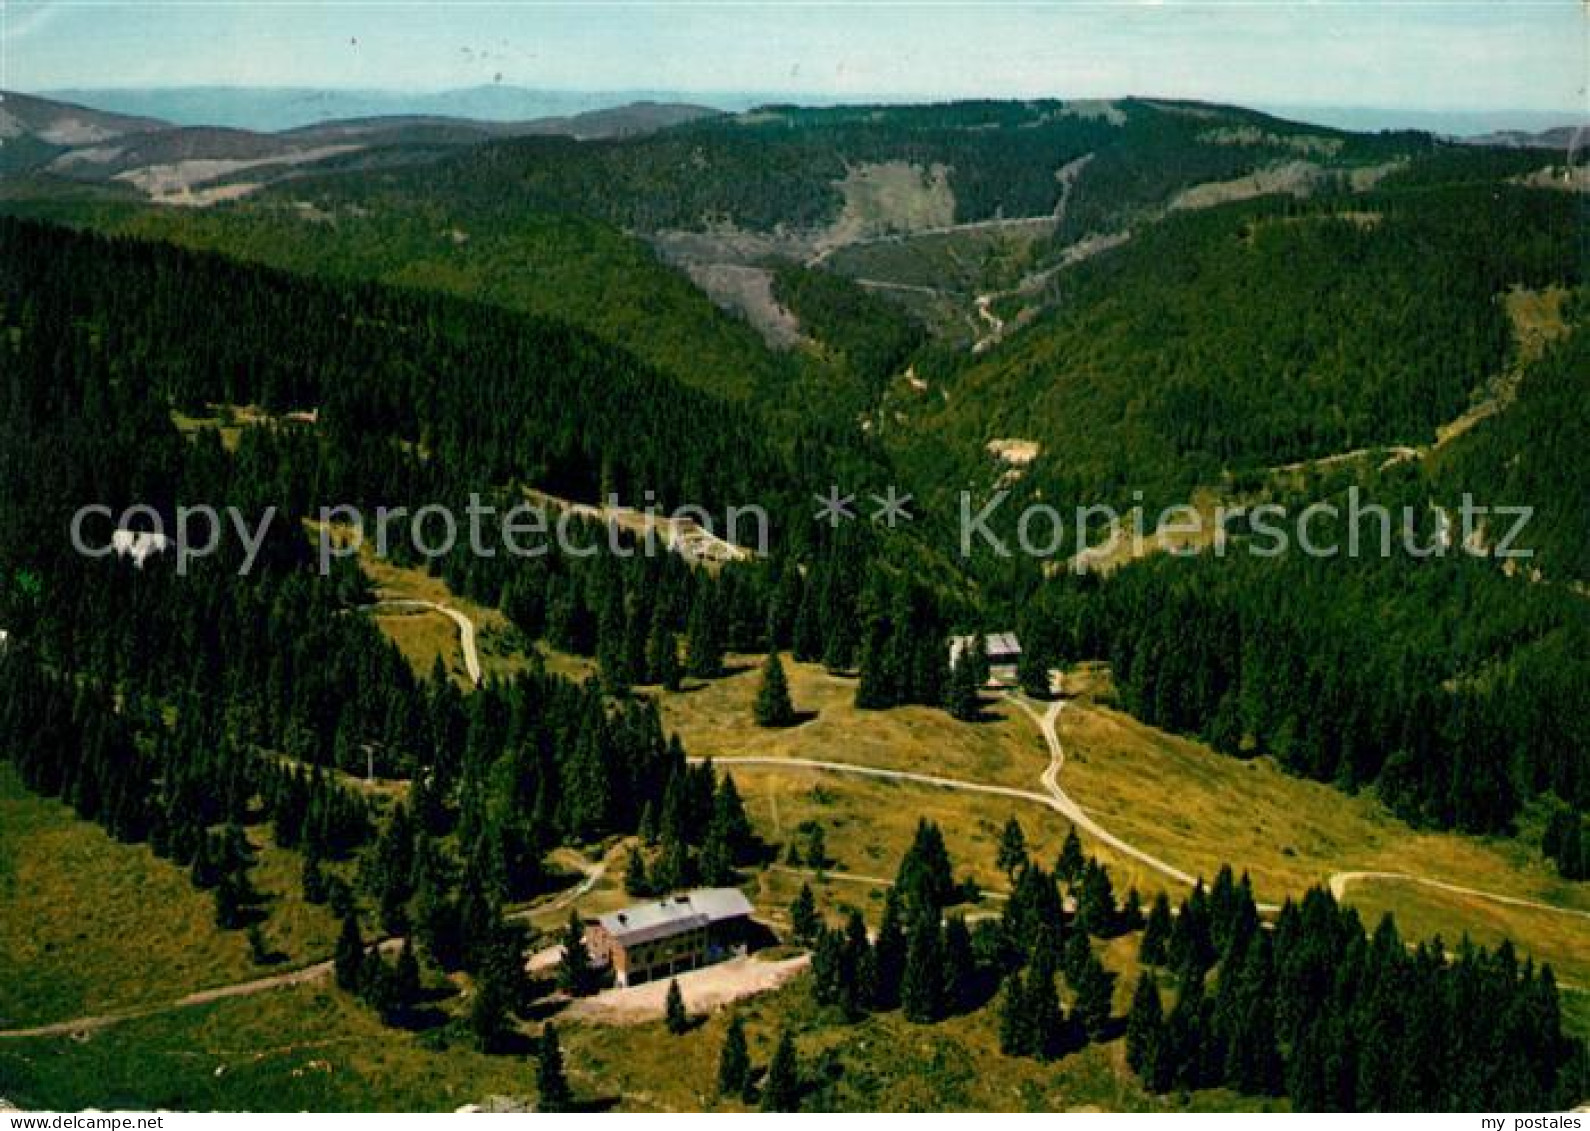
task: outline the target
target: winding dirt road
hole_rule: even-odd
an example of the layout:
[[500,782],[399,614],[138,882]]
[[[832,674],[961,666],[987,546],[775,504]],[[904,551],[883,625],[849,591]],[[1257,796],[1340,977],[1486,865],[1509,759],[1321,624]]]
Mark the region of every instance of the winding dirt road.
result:
[[1590,911],[1562,907],[1530,899],[1489,892],[1418,875],[1391,871],[1343,871],[1329,876],[1328,885],[1333,897],[1341,901],[1349,885],[1363,881],[1409,883],[1459,895],[1467,896],[1507,905],[1589,919]]
[[[167,1003],[157,1004],[27,1028],[0,1030],[0,1039],[40,1038],[79,1035],[103,1029],[116,1024],[169,1012],[301,985],[324,979],[334,973],[334,960],[325,960],[281,974],[194,992]],[[392,953],[401,947],[401,939],[385,939],[377,944],[384,953]]]
[[1176,881],[1191,886],[1196,878],[1112,833],[1097,822],[1060,787],[1059,776],[1065,759],[1055,726],[1065,702],[1056,700],[1042,715],[1024,699],[1011,695],[1006,698],[1034,720],[1049,749],[1050,762],[1040,778],[1043,792],[989,783],[974,782],[911,771],[887,769],[856,764],[811,759],[751,756],[717,757],[711,760],[717,766],[797,767],[897,781],[1015,799],[1045,806],[1057,812],[1094,839]]
[[[1040,777],[1043,792],[990,783],[973,782],[916,772],[813,759],[760,756],[717,757],[710,760],[717,766],[749,766],[779,769],[800,768],[916,784],[1013,799],[1047,806],[1097,841],[1179,883],[1192,886],[1197,878],[1108,831],[1065,792],[1058,781],[1065,761],[1056,726],[1066,702],[1056,699],[1041,713],[1023,695],[1007,694],[1005,698],[1034,721],[1048,748],[1051,759]],[[335,964],[327,960],[275,976],[199,991],[167,1003],[21,1029],[0,1030],[0,1039],[41,1038],[68,1036],[99,1030],[124,1021],[300,985],[330,976]],[[1343,871],[1332,874],[1326,882],[1333,896],[1340,901],[1350,885],[1363,882],[1394,882],[1409,883],[1502,904],[1590,919],[1590,911],[1565,908],[1524,898],[1483,891],[1427,877],[1390,871]],[[601,862],[583,868],[583,881],[546,906],[561,907],[589,892],[605,873]],[[468,628],[466,657],[474,655],[473,625],[457,611],[419,599],[380,603],[408,605],[443,611]],[[830,873],[830,878],[888,885],[883,878]],[[401,940],[387,939],[379,943],[384,952],[398,948]],[[471,675],[478,680],[478,658],[471,667]],[[1274,905],[1259,904],[1261,910],[1275,910]],[[692,764],[707,761],[691,757]]]
[[463,613],[449,606],[427,600],[415,598],[393,598],[380,600],[368,607],[375,609],[417,609],[437,612],[451,619],[458,628],[467,673],[473,684],[477,686],[482,682],[482,668],[476,644],[476,630],[473,621]]
[[[327,978],[334,972],[334,961],[328,959],[276,975],[194,992],[169,1002],[19,1029],[0,1029],[0,1039],[44,1038],[80,1035],[104,1029],[117,1024],[165,1013],[307,984]],[[541,907],[531,908],[506,916],[511,919],[527,918],[535,911],[564,907],[588,893],[605,874],[605,864],[580,865],[583,876],[581,882]],[[388,938],[378,943],[383,953],[394,953],[401,948],[402,939]]]
[[[987,783],[972,782],[916,772],[810,759],[746,756],[714,758],[714,764],[815,769],[821,771],[907,782],[936,787],[1011,798],[1044,805],[1066,818],[1083,833],[1176,882],[1192,887],[1198,878],[1107,830],[1062,789],[1059,778],[1064,766],[1064,754],[1056,726],[1066,702],[1056,699],[1041,713],[1023,696],[1008,694],[1005,698],[1034,721],[1048,748],[1051,758],[1040,779],[1043,792]],[[1407,883],[1506,905],[1590,919],[1590,912],[1473,888],[1415,874],[1390,871],[1341,871],[1328,876],[1326,883],[1334,898],[1341,900],[1351,885],[1364,882],[1394,882]],[[1278,911],[1278,905],[1260,903],[1259,910]]]

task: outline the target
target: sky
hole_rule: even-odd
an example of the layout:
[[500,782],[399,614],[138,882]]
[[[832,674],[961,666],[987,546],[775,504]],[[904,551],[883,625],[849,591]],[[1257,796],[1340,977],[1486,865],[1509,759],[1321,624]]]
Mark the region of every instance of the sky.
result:
[[1590,4],[1585,0],[1304,0],[1056,0],[1009,3],[840,0],[799,3],[703,0],[513,0],[392,3],[374,0],[0,0],[4,26],[2,88],[29,91],[114,87],[259,86],[430,91],[495,83],[554,90],[653,90],[865,97],[1101,97],[1146,93],[1244,103],[1415,108],[1585,110],[1590,59]]

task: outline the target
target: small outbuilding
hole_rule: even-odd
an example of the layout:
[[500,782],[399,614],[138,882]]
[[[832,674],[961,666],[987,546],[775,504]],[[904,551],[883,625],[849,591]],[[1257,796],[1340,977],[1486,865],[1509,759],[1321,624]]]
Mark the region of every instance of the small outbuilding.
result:
[[1018,637],[1012,632],[998,632],[981,636],[969,635],[952,637],[949,646],[950,665],[956,665],[968,649],[975,648],[980,638],[988,669],[988,685],[993,686],[1015,686],[1018,681],[1018,667],[1022,653]]

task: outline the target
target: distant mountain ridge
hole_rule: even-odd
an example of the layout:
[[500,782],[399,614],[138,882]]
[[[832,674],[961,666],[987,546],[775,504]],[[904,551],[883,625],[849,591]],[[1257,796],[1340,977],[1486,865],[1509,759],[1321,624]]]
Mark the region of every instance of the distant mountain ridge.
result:
[[1539,131],[1513,130],[1503,130],[1463,139],[1473,144],[1512,148],[1537,149],[1548,149],[1566,152],[1583,148],[1590,133],[1590,125],[1562,126]]
[[1583,109],[1543,110],[1436,110],[1318,106],[1295,104],[1263,104],[1256,107],[1284,118],[1354,131],[1376,131],[1390,129],[1412,129],[1426,131],[1446,137],[1475,138],[1493,134],[1516,133],[1535,133],[1590,123],[1590,114]]
[[[537,90],[503,85],[489,85],[448,91],[413,93],[393,91],[226,87],[65,89],[40,92],[39,97],[71,102],[121,114],[152,117],[181,126],[209,125],[272,132],[316,126],[335,121],[394,117],[468,119],[482,124],[568,118],[599,111],[611,111],[634,104],[701,104],[704,97],[675,91],[570,92]],[[747,109],[770,98],[746,94],[709,98],[702,111]]]
[[179,125],[159,117],[123,114],[30,95],[0,92],[0,175],[44,175],[125,192],[128,187],[158,202],[203,205],[248,194],[261,184],[301,173],[304,169],[334,158],[345,162],[370,150],[358,160],[383,167],[430,162],[457,148],[508,137],[557,136],[586,139],[623,137],[701,120],[720,112],[707,107],[675,102],[641,102],[518,121],[501,121],[437,115],[385,115],[331,119],[281,130],[263,131],[226,124],[224,112],[201,124]]

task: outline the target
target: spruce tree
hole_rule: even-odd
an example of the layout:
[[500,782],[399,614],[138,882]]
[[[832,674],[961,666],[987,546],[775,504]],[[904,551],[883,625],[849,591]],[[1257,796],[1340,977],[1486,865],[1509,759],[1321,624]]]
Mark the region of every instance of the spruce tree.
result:
[[393,992],[396,1003],[400,1008],[407,1009],[417,1004],[423,991],[421,971],[411,938],[405,939],[399,954],[393,974]]
[[313,905],[320,905],[325,903],[328,897],[325,881],[325,877],[319,853],[306,848],[301,875],[301,887],[305,901]]
[[671,978],[665,1000],[665,1026],[672,1035],[680,1035],[689,1030],[690,1020],[677,980]]
[[976,721],[981,715],[980,683],[976,664],[964,655],[959,661],[951,664],[945,686],[945,708],[955,718],[962,721]]
[[652,886],[655,893],[662,894],[691,886],[696,876],[696,864],[682,830],[665,826],[661,840],[661,853],[652,870]]
[[782,1032],[762,1085],[761,1110],[768,1112],[793,1112],[798,1110],[800,1098],[799,1068],[792,1036],[787,1029]]
[[646,644],[646,663],[649,682],[657,685],[668,691],[679,690],[681,673],[678,652],[678,644],[660,605],[653,618]]
[[364,944],[356,915],[351,911],[344,916],[334,955],[335,980],[339,988],[354,993],[360,985],[360,969],[364,956]]
[[1163,1038],[1164,1016],[1159,990],[1152,974],[1144,970],[1140,975],[1135,988],[1126,1029],[1126,1055],[1128,1064],[1151,1090],[1156,1090],[1155,1079]]
[[538,1111],[556,1114],[572,1110],[573,1098],[565,1073],[560,1045],[555,1027],[549,1020],[545,1026],[539,1043],[537,1069]]
[[[1200,1073],[1203,1049],[1207,1036],[1204,1026],[1205,988],[1201,970],[1190,966],[1178,990],[1177,1000],[1167,1019],[1162,1051],[1165,1060],[1158,1066],[1155,1090],[1163,1090],[1174,1084],[1190,1089],[1197,1088],[1203,1083]],[[1164,1088],[1159,1087],[1163,1078]]]
[[645,896],[650,894],[651,888],[650,880],[647,873],[644,856],[637,846],[628,852],[624,877],[624,887],[627,894],[634,896]]
[[1201,882],[1182,904],[1171,925],[1166,950],[1166,961],[1180,976],[1184,970],[1195,970],[1200,976],[1209,970],[1217,956],[1212,937],[1208,899]]
[[741,1018],[736,1014],[728,1022],[718,1064],[717,1077],[717,1091],[720,1098],[743,1097],[746,1093],[751,1079],[751,1066],[749,1052]]
[[1001,996],[999,1019],[999,1040],[1001,1051],[1008,1056],[1030,1056],[1034,1050],[1032,1019],[1021,973],[1018,969],[1010,973],[1005,980]]
[[730,845],[727,830],[715,819],[708,826],[707,835],[699,856],[699,870],[702,882],[709,886],[717,887],[731,885],[735,880],[734,854]]
[[790,907],[793,940],[807,947],[813,945],[823,927],[823,921],[817,909],[814,896],[809,884],[803,883],[800,891]]
[[944,985],[943,1005],[946,1011],[958,1013],[971,1007],[978,975],[976,954],[972,937],[963,917],[956,915],[945,922],[943,955]]
[[754,836],[741,799],[732,777],[726,774],[718,784],[712,802],[712,812],[701,854],[701,869],[705,883],[717,886],[731,884],[735,878],[735,864],[750,850]]
[[477,976],[469,1021],[479,1052],[493,1052],[498,1048],[507,1027],[510,1006],[509,991],[494,964],[488,963]]
[[1029,644],[1024,648],[1018,660],[1017,673],[1018,682],[1024,693],[1035,699],[1048,699],[1051,695],[1049,665],[1038,649]]
[[922,909],[937,915],[949,904],[955,889],[952,864],[946,849],[941,831],[933,821],[920,819],[912,844],[903,857],[897,873],[893,894],[897,894],[904,910],[911,911]]
[[802,828],[805,843],[800,852],[800,857],[807,867],[814,869],[821,875],[822,871],[833,863],[828,854],[826,847],[826,835],[824,827],[818,820],[803,822]]
[[1570,813],[1570,817],[1564,826],[1556,858],[1559,871],[1564,878],[1571,880],[1582,880],[1590,878],[1590,850],[1586,846],[1586,839],[1583,833],[1583,824],[1576,815]]
[[272,959],[272,953],[260,926],[257,922],[249,925],[246,934],[250,952],[250,959],[256,965],[267,965]]
[[241,927],[244,922],[245,885],[247,881],[236,872],[229,871],[223,875],[213,890],[216,926],[223,930],[232,930]]
[[375,900],[382,929],[389,934],[406,934],[408,929],[407,902],[413,893],[414,861],[414,838],[406,807],[398,802],[375,845],[366,856],[362,869],[366,887]]
[[1172,929],[1172,919],[1169,900],[1162,890],[1157,895],[1146,921],[1139,950],[1139,963],[1148,966],[1162,966],[1167,962],[1169,936]]
[[756,846],[756,837],[732,775],[726,773],[719,781],[713,799],[713,820],[721,823],[734,858],[737,862]]
[[1121,910],[1119,925],[1122,932],[1130,932],[1144,928],[1144,916],[1142,908],[1141,896],[1134,885],[1129,889]]
[[907,942],[897,888],[893,888],[886,898],[884,914],[872,949],[874,965],[874,982],[872,988],[872,1006],[880,1010],[891,1010],[899,1004],[900,987],[907,955]]
[[[875,639],[875,634],[869,631],[863,640],[860,651],[858,677],[854,701],[855,707],[862,710],[878,710],[893,706],[895,701],[888,686],[882,644]],[[832,671],[838,670],[838,666],[830,662],[825,654],[825,665]]]
[[415,926],[417,934],[431,961],[444,969],[455,969],[463,959],[457,906],[448,896],[441,863],[435,856],[422,857],[415,906]]
[[1025,995],[1032,1033],[1031,1044],[1032,1054],[1043,1060],[1054,1059],[1065,1050],[1065,1016],[1059,999],[1054,970],[1047,951],[1040,951],[1029,966],[1025,989]]
[[863,1015],[868,1007],[877,1003],[880,996],[877,951],[869,937],[865,921],[859,910],[852,909],[845,925],[840,952],[840,1004],[847,1018],[856,1019]]
[[786,676],[779,654],[770,651],[763,665],[760,685],[755,699],[753,713],[757,725],[766,728],[788,727],[794,722],[795,714],[790,698]]
[[844,967],[844,935],[838,930],[822,928],[816,937],[811,965],[813,999],[819,1005],[824,1006],[840,1004],[846,987],[846,973]]
[[1080,931],[1069,932],[1060,950],[1060,967],[1067,980],[1074,986],[1080,979],[1088,964],[1094,957],[1088,936]]
[[1055,868],[1057,878],[1069,884],[1076,883],[1081,877],[1086,861],[1081,842],[1074,825],[1068,832]]
[[598,973],[594,966],[585,941],[583,925],[576,912],[571,910],[569,918],[562,935],[562,953],[558,968],[558,982],[561,989],[575,997],[585,996],[595,991],[598,983]]
[[907,1020],[918,1023],[931,1023],[942,1018],[945,978],[940,927],[936,915],[923,911],[915,915],[907,939],[907,945],[900,992],[902,1010]]
[[998,849],[997,866],[1004,871],[1009,879],[1014,880],[1017,870],[1027,863],[1028,859],[1025,835],[1017,819],[1012,815],[1005,824]]
[[1073,984],[1075,996],[1073,1016],[1090,1040],[1099,1041],[1106,1037],[1110,1029],[1113,977],[1096,957],[1091,954]]
[[1077,922],[1084,932],[1095,937],[1109,937],[1116,930],[1117,913],[1113,889],[1107,869],[1095,859],[1089,858],[1084,865],[1077,895]]
[[399,1005],[396,995],[393,972],[384,959],[378,946],[372,946],[367,950],[361,965],[359,995],[363,1001],[379,1014],[384,1023],[391,1024],[398,1011]]
[[689,674],[701,678],[714,678],[722,673],[723,653],[716,613],[707,590],[699,590],[691,609],[687,629],[687,669]]

